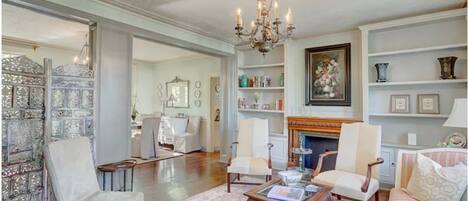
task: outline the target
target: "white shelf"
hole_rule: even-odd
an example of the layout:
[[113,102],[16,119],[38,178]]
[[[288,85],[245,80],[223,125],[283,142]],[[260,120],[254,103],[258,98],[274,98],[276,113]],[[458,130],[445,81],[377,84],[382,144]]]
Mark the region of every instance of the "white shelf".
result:
[[237,88],[240,90],[284,90],[284,87],[243,87],[241,88]]
[[274,63],[270,64],[264,64],[254,65],[250,65],[240,66],[239,69],[249,69],[262,68],[266,68],[283,67],[284,65],[284,63]]
[[422,48],[408,49],[400,50],[383,52],[373,53],[369,53],[368,56],[370,57],[385,56],[401,54],[415,53],[422,52],[432,51],[449,49],[464,48],[468,47],[466,43],[461,43],[459,44],[446,45],[427,47]]
[[283,114],[284,112],[285,111],[277,110],[270,110],[254,109],[238,109],[239,112],[251,112],[266,113],[274,113]]
[[436,80],[418,81],[414,81],[394,82],[389,82],[373,83],[369,83],[368,86],[370,87],[389,86],[411,85],[425,85],[444,84],[450,84],[467,83],[467,79],[452,79],[450,80]]
[[403,117],[420,118],[448,118],[449,116],[450,115],[440,114],[421,114],[403,113],[370,113],[369,116],[382,117]]

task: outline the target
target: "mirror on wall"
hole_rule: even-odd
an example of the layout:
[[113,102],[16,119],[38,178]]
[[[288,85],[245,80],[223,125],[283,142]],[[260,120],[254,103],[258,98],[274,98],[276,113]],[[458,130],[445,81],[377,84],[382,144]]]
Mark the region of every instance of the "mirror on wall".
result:
[[166,94],[168,99],[167,102],[167,107],[174,108],[189,108],[189,80],[183,80],[179,78],[176,75],[176,78],[171,81],[167,82],[166,83]]

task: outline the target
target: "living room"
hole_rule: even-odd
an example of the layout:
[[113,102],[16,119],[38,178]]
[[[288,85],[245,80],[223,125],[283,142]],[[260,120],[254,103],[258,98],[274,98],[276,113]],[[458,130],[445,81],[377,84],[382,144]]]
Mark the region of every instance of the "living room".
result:
[[[467,6],[464,0],[358,1],[299,2],[267,0],[226,2],[209,0],[153,1],[94,0],[74,1],[46,0],[42,1],[2,0],[2,200],[345,200],[467,200]],[[187,55],[168,60],[163,58],[170,52]],[[178,155],[167,157],[164,150]]]

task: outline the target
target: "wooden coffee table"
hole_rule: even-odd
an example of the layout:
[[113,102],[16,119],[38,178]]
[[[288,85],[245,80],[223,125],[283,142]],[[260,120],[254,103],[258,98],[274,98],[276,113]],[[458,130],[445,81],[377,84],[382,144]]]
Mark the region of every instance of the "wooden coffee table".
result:
[[[270,200],[265,196],[260,193],[259,192],[274,185],[280,184],[281,180],[279,178],[275,178],[270,181],[247,192],[243,194],[248,197],[248,201],[266,201]],[[333,198],[331,193],[332,187],[326,186],[322,186],[318,185],[316,186],[320,186],[320,190],[313,195],[313,196],[306,200],[304,201],[333,201]],[[306,182],[309,183],[311,182]]]

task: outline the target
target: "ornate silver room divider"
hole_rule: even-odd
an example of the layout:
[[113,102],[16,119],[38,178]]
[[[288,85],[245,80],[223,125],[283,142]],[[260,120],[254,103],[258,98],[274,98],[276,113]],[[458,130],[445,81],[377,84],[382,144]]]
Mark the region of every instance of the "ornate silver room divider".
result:
[[[45,110],[46,78],[46,68],[39,64],[24,56],[9,58],[2,59],[2,123],[2,157],[3,161],[2,168],[2,192],[3,200],[28,200],[37,201],[41,200],[43,187],[42,183],[43,179],[43,155],[45,119],[44,114]],[[50,60],[44,59],[44,65],[51,65]]]
[[92,69],[90,69],[88,65],[74,64],[69,64],[50,68],[51,75],[49,83],[51,83],[50,88],[50,107],[51,123],[51,140],[53,141],[63,139],[67,139],[79,136],[85,136],[89,138],[92,145],[93,154],[94,156],[94,74]]

